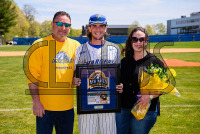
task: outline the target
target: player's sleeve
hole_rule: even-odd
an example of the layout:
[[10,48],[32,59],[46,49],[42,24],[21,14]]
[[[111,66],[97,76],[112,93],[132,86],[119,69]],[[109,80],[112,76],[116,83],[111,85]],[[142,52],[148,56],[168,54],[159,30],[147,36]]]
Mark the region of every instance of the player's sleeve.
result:
[[114,53],[113,57],[114,55],[114,63],[120,63],[121,58],[120,55],[120,50],[118,46],[119,45],[113,44],[112,48],[114,48],[115,53]]
[[117,63],[120,63],[121,59],[120,52],[120,48],[117,46],[116,50],[117,48],[117,57],[116,55],[117,59]]
[[[116,76],[117,74],[117,79],[116,84],[120,84],[121,82],[121,64],[120,65],[120,66],[118,70],[117,69],[117,73]],[[118,61],[115,63],[121,63],[121,58],[120,53],[120,49],[117,45],[116,50],[117,48],[116,59],[117,57],[116,61]]]
[[78,61],[80,56],[80,52],[81,48],[80,50],[81,46],[79,46],[76,50],[75,54],[75,58],[74,71],[76,71],[76,66],[78,63]]

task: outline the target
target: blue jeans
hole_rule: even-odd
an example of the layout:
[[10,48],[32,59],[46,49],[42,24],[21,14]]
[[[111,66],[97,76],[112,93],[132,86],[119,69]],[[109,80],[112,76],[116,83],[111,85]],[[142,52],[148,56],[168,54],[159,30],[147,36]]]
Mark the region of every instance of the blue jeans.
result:
[[137,121],[133,114],[131,113],[131,109],[126,109],[122,108],[121,111],[121,113],[116,113],[116,120],[117,130],[117,134],[148,134],[150,130],[154,125],[156,121],[157,117],[157,111],[148,111],[144,119]]
[[56,134],[71,134],[73,133],[74,115],[74,109],[69,109],[71,110],[63,111],[49,111],[45,110],[45,114],[42,118],[38,117],[36,117],[36,124],[37,134],[52,134],[53,128],[53,126],[55,126]]

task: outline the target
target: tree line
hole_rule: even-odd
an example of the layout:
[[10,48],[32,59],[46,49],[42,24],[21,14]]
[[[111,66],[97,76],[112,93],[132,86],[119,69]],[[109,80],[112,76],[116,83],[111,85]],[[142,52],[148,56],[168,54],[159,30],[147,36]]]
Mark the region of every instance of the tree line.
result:
[[[151,25],[148,24],[144,26],[146,27],[144,27],[147,31],[149,35],[165,35],[166,33],[166,27],[163,23],[160,23]],[[141,26],[138,21],[134,21],[130,26],[128,30],[128,34],[129,33],[131,32],[133,28],[140,26]]]
[[[37,13],[36,9],[30,5],[24,5],[22,10],[19,8],[14,1],[15,0],[0,0],[0,37],[2,37],[4,42],[12,40],[15,37],[44,37],[49,35],[52,33],[52,29],[51,24],[52,20],[45,20],[44,22],[40,23],[39,22],[35,20],[35,16]],[[71,30],[70,35],[68,36],[74,37],[80,37],[82,32],[81,29],[74,29],[70,28]]]
[[[35,20],[35,16],[37,13],[36,9],[30,5],[24,5],[22,10],[19,8],[14,1],[15,0],[0,0],[0,37],[2,37],[4,42],[9,41],[13,39],[13,37],[44,37],[49,35],[52,33],[51,20],[45,20],[44,22],[40,23]],[[150,35],[157,35],[166,34],[166,26],[161,23],[154,25],[146,25],[145,28],[149,34]],[[68,36],[74,37],[80,37],[82,32],[81,29],[74,29],[70,28],[71,30],[70,35]],[[130,32],[133,28],[140,25],[138,21],[134,21],[130,26],[128,31]],[[129,34],[128,32],[127,35]]]

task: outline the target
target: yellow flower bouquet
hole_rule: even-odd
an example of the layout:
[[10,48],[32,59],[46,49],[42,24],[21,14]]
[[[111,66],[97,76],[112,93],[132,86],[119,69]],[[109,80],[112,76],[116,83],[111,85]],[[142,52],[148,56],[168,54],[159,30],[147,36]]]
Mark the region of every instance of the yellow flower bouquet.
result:
[[[175,80],[176,74],[175,70],[166,68],[165,70],[157,65],[153,66],[153,64],[151,64],[147,69],[141,68],[140,67],[139,74],[139,80],[140,90],[141,94],[159,94],[159,95],[168,93],[171,94],[176,95],[180,98],[180,94],[175,87]],[[143,105],[136,106],[138,102],[133,106],[133,107],[131,111],[137,120],[140,120],[144,118],[150,106],[150,101],[146,106],[141,109],[141,106]]]

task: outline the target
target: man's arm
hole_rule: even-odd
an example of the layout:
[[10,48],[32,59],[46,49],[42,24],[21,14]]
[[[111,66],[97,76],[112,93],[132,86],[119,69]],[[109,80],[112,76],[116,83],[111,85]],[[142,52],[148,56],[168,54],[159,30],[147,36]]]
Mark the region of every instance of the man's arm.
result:
[[45,115],[45,111],[43,106],[40,101],[38,87],[38,83],[29,83],[29,89],[32,97],[33,103],[33,114],[37,116],[42,118],[43,116],[44,113]]

